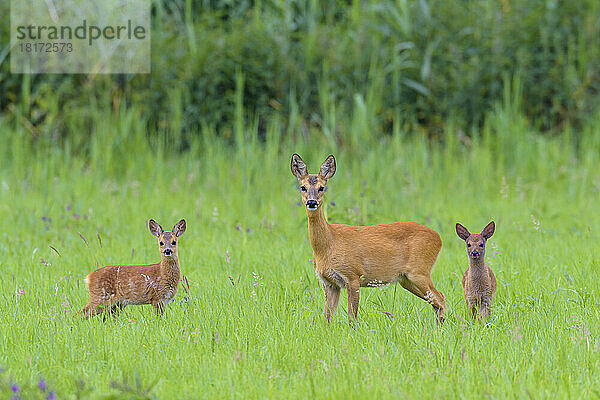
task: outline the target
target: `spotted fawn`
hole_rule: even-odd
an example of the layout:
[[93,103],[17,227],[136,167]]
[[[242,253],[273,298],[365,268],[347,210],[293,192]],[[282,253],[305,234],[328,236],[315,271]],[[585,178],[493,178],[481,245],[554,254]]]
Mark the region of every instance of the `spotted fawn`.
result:
[[164,231],[160,225],[152,219],[149,222],[149,229],[152,234],[157,237],[161,259],[160,263],[147,265],[122,265],[106,266],[88,274],[85,280],[90,295],[88,303],[79,313],[87,318],[100,313],[107,312],[114,315],[121,309],[128,305],[137,305],[152,304],[158,316],[162,316],[166,306],[176,295],[180,278],[180,267],[177,249],[177,241],[186,229],[186,223],[184,219],[180,220],[174,227],[172,231]]

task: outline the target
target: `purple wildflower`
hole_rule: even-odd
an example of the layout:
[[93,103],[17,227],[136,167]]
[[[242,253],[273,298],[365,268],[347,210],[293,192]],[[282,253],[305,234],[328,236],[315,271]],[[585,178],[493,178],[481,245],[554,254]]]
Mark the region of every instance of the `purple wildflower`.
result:
[[46,381],[45,383],[44,379],[40,379],[38,383],[38,386],[41,391],[45,392],[47,388]]
[[15,382],[11,387],[11,389],[13,393],[17,393],[19,390],[19,388],[17,384]]
[[54,392],[52,391],[50,391],[46,398],[46,400],[55,400],[56,398],[56,396]]

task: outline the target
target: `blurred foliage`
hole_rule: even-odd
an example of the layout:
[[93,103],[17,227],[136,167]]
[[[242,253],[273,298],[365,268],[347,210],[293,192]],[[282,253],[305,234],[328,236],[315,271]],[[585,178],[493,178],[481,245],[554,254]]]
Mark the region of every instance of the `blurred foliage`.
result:
[[[225,137],[230,134],[241,106],[245,118],[257,122],[260,128],[268,120],[281,121],[293,133],[313,127],[329,126],[334,135],[341,135],[336,121],[360,111],[357,107],[368,107],[373,119],[368,128],[375,132],[390,133],[395,122],[417,124],[430,135],[438,135],[449,118],[466,128],[482,125],[484,115],[502,98],[506,83],[519,76],[523,111],[536,127],[549,132],[566,124],[580,124],[600,102],[600,3],[596,0],[575,1],[539,0],[427,0],[345,1],[339,0],[241,1],[219,0],[153,0],[152,67],[151,75],[11,75],[9,63],[9,23],[0,26],[0,113],[19,120],[34,134],[59,138],[66,133],[65,125],[76,120],[83,130],[94,122],[87,109],[91,103],[117,113],[122,107],[136,106],[151,132],[170,131],[181,138],[199,133],[204,126],[218,129]],[[9,15],[9,2],[0,3],[0,14]]]

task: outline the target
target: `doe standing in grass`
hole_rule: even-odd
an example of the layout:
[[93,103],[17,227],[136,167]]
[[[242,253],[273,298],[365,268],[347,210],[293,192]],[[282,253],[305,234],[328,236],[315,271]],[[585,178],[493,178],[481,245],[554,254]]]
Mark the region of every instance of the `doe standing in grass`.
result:
[[299,180],[302,200],[307,209],[309,237],[313,251],[313,264],[316,272],[323,284],[326,296],[325,316],[329,322],[337,307],[341,288],[346,288],[348,296],[348,314],[350,322],[357,317],[360,287],[373,287],[398,282],[407,290],[430,303],[433,307],[440,322],[444,319],[445,302],[443,294],[436,289],[430,277],[431,270],[442,247],[440,236],[434,230],[413,222],[396,222],[385,224],[366,226],[354,226],[339,224],[329,224],[326,220],[322,207],[323,197],[328,180],[333,176],[336,170],[335,158],[331,155],[323,163],[318,174],[309,174],[306,165],[298,154],[293,154],[291,161],[291,172]]
[[479,315],[484,321],[490,315],[492,300],[496,290],[496,278],[491,268],[486,264],[484,259],[486,242],[493,234],[495,230],[495,224],[493,220],[479,233],[471,234],[464,226],[459,223],[456,224],[456,232],[461,239],[465,240],[469,259],[469,267],[464,273],[462,282],[464,291],[464,296],[468,309],[471,310],[473,317],[477,317],[477,312],[479,309]]
[[158,238],[161,260],[158,264],[144,265],[119,265],[103,267],[88,274],[85,280],[90,296],[88,303],[80,312],[85,318],[107,311],[114,315],[118,310],[130,304],[135,305],[152,304],[158,316],[163,316],[165,305],[172,301],[177,292],[180,276],[180,268],[177,250],[177,241],[186,229],[186,223],[184,219],[180,220],[174,227],[172,231],[164,231],[160,225],[152,219],[149,222],[149,231]]

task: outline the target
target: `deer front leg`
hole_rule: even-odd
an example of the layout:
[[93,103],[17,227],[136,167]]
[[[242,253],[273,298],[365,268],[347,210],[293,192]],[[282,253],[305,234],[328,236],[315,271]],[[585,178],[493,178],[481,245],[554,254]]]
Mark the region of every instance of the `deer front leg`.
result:
[[165,307],[164,303],[159,301],[160,302],[153,303],[153,306],[157,315],[159,318],[163,316],[165,308]]
[[335,312],[337,308],[340,294],[340,288],[336,286],[328,284],[329,283],[324,283],[324,289],[326,297],[326,304],[324,312],[326,318],[329,323],[332,317]]
[[346,287],[348,294],[348,311],[349,323],[350,323],[357,318],[358,309],[359,303],[359,295],[360,281],[354,281],[347,283]]
[[468,294],[466,297],[467,308],[471,311],[472,317],[473,319],[477,319],[477,315],[478,305],[476,299],[472,296]]
[[491,312],[491,303],[487,297],[484,297],[481,302],[480,305],[479,311],[481,318],[484,322],[486,321]]

